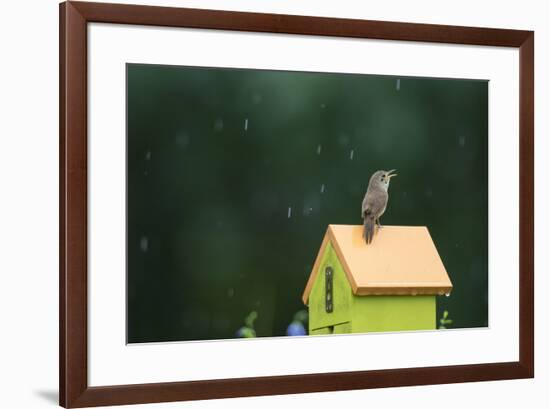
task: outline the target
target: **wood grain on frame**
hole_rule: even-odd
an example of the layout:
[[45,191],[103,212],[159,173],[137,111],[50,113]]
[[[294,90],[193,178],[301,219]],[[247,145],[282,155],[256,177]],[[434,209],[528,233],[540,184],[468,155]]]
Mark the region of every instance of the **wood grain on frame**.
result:
[[68,407],[76,405],[83,392],[87,390],[87,217],[87,34],[87,27],[85,17],[79,13],[72,3],[65,3],[60,6],[60,62],[62,78],[60,78],[60,208],[60,348],[60,403]]
[[[534,80],[534,32],[528,31],[418,24],[204,10],[97,3],[65,2],[60,5],[60,223],[60,280],[59,284],[60,306],[60,355],[60,405],[67,407],[78,407],[267,395],[449,383],[525,378],[534,377]],[[513,362],[299,375],[94,387],[88,387],[87,308],[87,61],[87,24],[91,22],[181,27],[294,34],[512,47],[519,48],[520,124],[519,140],[520,150],[520,247],[520,307],[519,316],[520,342],[519,361]]]

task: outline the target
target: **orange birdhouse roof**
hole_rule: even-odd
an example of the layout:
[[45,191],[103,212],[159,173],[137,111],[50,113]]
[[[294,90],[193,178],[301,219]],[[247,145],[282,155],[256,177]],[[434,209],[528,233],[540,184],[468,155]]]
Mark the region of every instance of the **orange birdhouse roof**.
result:
[[331,243],[341,263],[354,294],[359,295],[441,295],[449,293],[452,289],[452,284],[427,228],[423,226],[385,226],[377,231],[371,244],[367,245],[363,237],[363,226],[349,225],[329,225],[302,297],[303,302],[307,304],[309,295],[318,272],[323,254],[327,244]]

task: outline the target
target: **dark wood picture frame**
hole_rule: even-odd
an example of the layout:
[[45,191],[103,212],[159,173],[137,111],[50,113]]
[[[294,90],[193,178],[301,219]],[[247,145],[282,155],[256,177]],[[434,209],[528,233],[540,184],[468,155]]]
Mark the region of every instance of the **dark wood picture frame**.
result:
[[[60,298],[59,357],[60,405],[67,407],[80,407],[267,395],[480,381],[526,378],[534,377],[534,68],[534,32],[528,31],[371,21],[159,7],[77,2],[67,2],[60,5],[60,227],[60,270],[59,293]],[[519,48],[519,162],[520,228],[519,253],[520,259],[519,282],[519,361],[481,364],[263,377],[94,387],[88,386],[87,307],[88,224],[87,211],[87,25],[92,22],[230,30],[392,40],[511,47]]]

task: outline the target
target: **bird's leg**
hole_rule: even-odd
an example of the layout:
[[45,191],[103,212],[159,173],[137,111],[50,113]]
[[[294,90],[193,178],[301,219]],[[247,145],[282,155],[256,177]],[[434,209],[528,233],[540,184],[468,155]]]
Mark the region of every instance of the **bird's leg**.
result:
[[376,223],[378,227],[379,230],[380,228],[381,230],[382,226],[380,222],[379,218],[376,218]]

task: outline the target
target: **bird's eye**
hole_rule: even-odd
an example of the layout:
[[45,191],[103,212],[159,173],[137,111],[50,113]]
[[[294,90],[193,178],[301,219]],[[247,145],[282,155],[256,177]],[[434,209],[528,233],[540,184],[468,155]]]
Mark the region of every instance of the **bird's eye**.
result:
[[384,181],[384,177],[382,177],[381,179],[382,183]]

